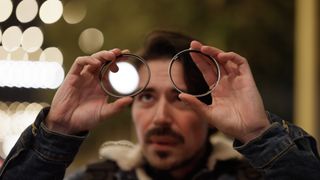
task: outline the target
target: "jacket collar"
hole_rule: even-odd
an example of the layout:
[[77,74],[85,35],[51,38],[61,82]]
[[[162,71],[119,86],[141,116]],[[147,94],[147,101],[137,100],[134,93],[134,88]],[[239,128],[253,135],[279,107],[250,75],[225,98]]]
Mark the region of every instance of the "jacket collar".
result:
[[[141,147],[138,145],[125,140],[119,141],[110,141],[103,143],[99,151],[100,158],[106,160],[110,160],[115,161],[121,170],[127,171],[135,169],[137,175],[139,179],[151,179],[145,172],[142,167],[145,162],[142,154]],[[214,170],[215,166],[218,161],[222,161],[235,158],[238,159],[243,158],[243,156],[235,150],[233,149],[232,144],[232,140],[223,135],[218,132],[210,137],[210,142],[213,147],[208,159],[207,163],[207,167],[210,171]]]

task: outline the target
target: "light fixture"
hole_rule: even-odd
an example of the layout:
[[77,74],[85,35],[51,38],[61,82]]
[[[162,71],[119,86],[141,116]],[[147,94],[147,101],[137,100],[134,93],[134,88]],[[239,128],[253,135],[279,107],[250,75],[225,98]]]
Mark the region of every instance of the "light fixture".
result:
[[43,107],[48,106],[48,104],[44,103],[35,103],[21,102],[23,103],[18,102],[8,103],[0,102],[0,117],[1,121],[0,126],[0,156],[5,157],[7,156],[21,134],[28,126],[32,124],[37,115]]

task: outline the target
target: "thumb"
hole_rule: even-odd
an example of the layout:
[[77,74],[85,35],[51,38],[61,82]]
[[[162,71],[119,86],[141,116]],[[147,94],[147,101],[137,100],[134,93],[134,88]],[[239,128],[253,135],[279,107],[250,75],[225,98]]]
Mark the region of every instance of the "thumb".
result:
[[208,110],[208,105],[207,105],[199,100],[195,97],[189,94],[184,93],[180,93],[182,94],[179,94],[179,98],[185,103],[191,107],[195,112],[202,116],[207,114]]

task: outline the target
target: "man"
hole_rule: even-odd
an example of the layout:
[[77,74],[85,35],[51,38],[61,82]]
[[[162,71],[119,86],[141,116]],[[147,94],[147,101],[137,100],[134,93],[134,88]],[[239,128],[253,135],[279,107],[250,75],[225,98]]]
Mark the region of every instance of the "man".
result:
[[[70,179],[251,179],[267,178],[272,179],[320,179],[320,162],[314,139],[308,135],[302,130],[265,111],[262,100],[256,86],[246,59],[232,52],[225,52],[216,48],[203,45],[199,42],[178,33],[162,31],[156,31],[149,36],[140,55],[147,61],[151,71],[151,79],[146,89],[134,97],[123,97],[112,103],[108,103],[108,96],[100,89],[98,76],[101,65],[107,61],[114,61],[121,53],[120,49],[99,52],[90,56],[77,58],[66,77],[63,83],[56,93],[50,108],[44,109],[37,118],[34,124],[25,131],[7,158],[1,171],[0,179],[60,179],[64,177],[65,169],[72,161],[87,132],[101,122],[120,112],[123,107],[132,104],[132,118],[135,125],[138,139],[138,145],[133,145],[127,142],[109,142],[103,145],[100,151],[103,161],[89,166],[83,171],[77,173]],[[199,99],[185,93],[178,93],[171,84],[167,71],[169,61],[173,55],[182,50],[188,48],[198,50],[213,57],[219,62],[221,70],[221,79],[217,87],[209,96]],[[245,158],[230,148],[226,142],[209,137],[216,133],[216,129],[235,139],[233,145]],[[209,75],[204,72],[204,76]]]

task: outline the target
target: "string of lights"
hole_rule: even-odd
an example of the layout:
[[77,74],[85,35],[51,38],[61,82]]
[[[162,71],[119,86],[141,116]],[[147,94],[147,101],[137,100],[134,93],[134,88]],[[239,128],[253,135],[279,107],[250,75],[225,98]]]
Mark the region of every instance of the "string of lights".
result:
[[[66,23],[73,25],[83,21],[87,13],[87,8],[84,1],[72,0],[63,3],[59,0],[46,0],[42,1],[36,0],[22,0],[18,1],[6,0],[0,0],[0,88],[32,88],[35,92],[38,89],[55,89],[60,86],[64,78],[65,74],[63,66],[63,53],[59,48],[54,46],[48,47],[44,43],[46,39],[46,35],[41,24],[53,24],[63,18]],[[36,115],[44,105],[43,103],[29,102],[1,102],[0,98],[0,156],[4,158],[10,150],[24,129],[34,121]],[[79,35],[77,44],[83,53],[90,54],[97,51],[103,46],[104,40],[104,36],[102,32],[96,28],[90,27],[84,29]],[[30,106],[35,106],[38,108],[26,108]]]

